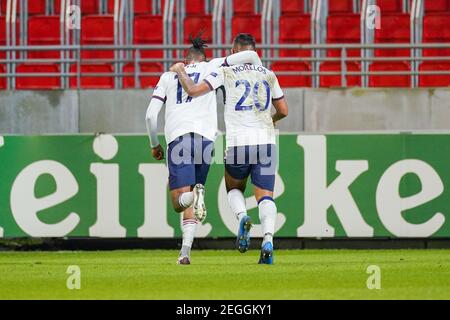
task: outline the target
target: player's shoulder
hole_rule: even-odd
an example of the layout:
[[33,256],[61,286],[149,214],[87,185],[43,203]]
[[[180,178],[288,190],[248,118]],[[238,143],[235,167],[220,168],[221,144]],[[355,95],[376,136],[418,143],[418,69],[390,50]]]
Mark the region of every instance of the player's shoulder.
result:
[[207,63],[209,66],[218,67],[222,66],[225,62],[225,58],[216,58],[209,60]]
[[174,75],[175,77],[176,73],[170,71],[166,71],[168,72],[165,72],[161,75],[160,80],[165,81],[172,79],[174,79]]

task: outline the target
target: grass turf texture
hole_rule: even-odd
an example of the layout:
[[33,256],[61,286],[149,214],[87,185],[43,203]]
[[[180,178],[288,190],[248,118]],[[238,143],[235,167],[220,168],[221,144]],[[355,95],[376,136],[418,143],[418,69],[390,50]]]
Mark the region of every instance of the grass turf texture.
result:
[[[0,299],[233,299],[450,299],[450,250],[368,250],[362,251],[340,250],[276,250],[274,266],[256,265],[260,253],[253,251],[243,254],[233,251],[193,251],[191,266],[179,266],[175,264],[178,251],[135,251],[85,252],[0,252]],[[66,270],[69,265],[78,265],[81,269],[81,290],[68,290],[66,286],[67,277]],[[381,269],[381,290],[368,290],[365,284],[369,275],[365,271],[369,265],[378,265]]]

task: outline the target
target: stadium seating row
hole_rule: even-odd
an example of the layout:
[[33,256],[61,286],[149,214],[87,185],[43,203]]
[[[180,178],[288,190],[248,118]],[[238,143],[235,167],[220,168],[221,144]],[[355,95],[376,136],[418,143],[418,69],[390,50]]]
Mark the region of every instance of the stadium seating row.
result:
[[[60,65],[54,64],[19,64],[16,69],[16,73],[19,75],[16,79],[16,89],[22,90],[25,89],[31,90],[38,89],[59,89],[61,85],[61,77],[56,75],[61,72]],[[114,66],[110,64],[85,64],[80,66],[80,72],[84,74],[80,79],[80,87],[86,89],[113,89],[115,84],[113,75],[114,71]],[[140,65],[140,72],[145,73],[158,73],[158,76],[140,76],[141,88],[147,88],[155,86],[163,69],[163,65],[156,63],[144,63]],[[69,83],[71,88],[77,88],[77,65],[70,65],[69,73],[75,74],[70,79]],[[123,77],[123,88],[135,88],[135,78],[130,75]],[[135,68],[134,64],[130,63],[123,66],[123,72],[126,73],[134,74]],[[0,77],[0,89],[6,89],[6,78]],[[4,66],[0,64],[0,74],[4,74],[6,71]],[[56,74],[49,76],[28,76],[31,74],[35,75],[44,74]]]
[[[353,0],[330,0],[329,5],[329,14],[353,13]],[[282,14],[299,14],[304,13],[304,0],[281,0],[281,10]],[[255,1],[251,0],[233,0],[233,10],[235,15],[251,14],[255,14]],[[450,2],[447,0],[434,0],[425,2],[425,12],[444,12],[450,10]],[[377,5],[381,7],[382,12],[403,12],[402,0],[377,0]],[[204,15],[205,0],[189,0],[189,4],[186,8],[186,15]],[[28,0],[28,10],[30,15],[38,15],[45,14],[46,10],[46,0]],[[134,10],[135,14],[154,14],[152,6],[152,0],[134,0]],[[100,9],[99,1],[93,0],[81,0],[81,8],[83,14],[98,14]],[[0,0],[0,14],[5,16],[7,0]],[[108,4],[107,9],[109,14],[114,11],[114,0],[108,0]],[[54,0],[55,13],[59,14],[61,0]],[[164,6],[165,0],[161,0],[162,6]]]
[[[54,64],[20,64],[15,71],[19,74],[27,74],[27,76],[19,76],[16,80],[16,89],[60,89],[61,78],[57,76],[33,77],[28,74],[54,73],[58,75],[61,66]],[[80,71],[84,74],[80,79],[80,87],[86,89],[114,89],[113,65],[107,64],[100,64],[90,65],[81,65]],[[369,75],[369,87],[410,87],[410,79],[409,75],[393,75],[389,77],[378,75]],[[442,87],[450,85],[449,76],[424,74],[419,77],[419,87]],[[371,72],[390,71],[409,71],[410,67],[405,61],[395,65],[380,62],[369,67]],[[424,72],[431,71],[450,71],[450,62],[426,62],[421,64],[420,71]],[[130,62],[123,67],[123,72],[127,74],[123,79],[123,88],[135,88],[134,72],[136,67]],[[320,87],[333,87],[340,86],[340,76],[328,75],[322,75],[320,82]],[[139,67],[141,73],[153,73],[160,74],[163,70],[163,65],[156,63],[142,63]],[[141,88],[154,87],[160,76],[140,75],[139,79]],[[311,76],[295,76],[295,87],[311,87]],[[360,76],[350,75],[346,78],[348,86],[361,86]],[[340,71],[338,64],[325,63],[321,67],[321,71],[328,72]],[[347,63],[348,72],[359,72],[360,68],[358,63]],[[299,71],[307,72],[311,71],[310,65],[300,62],[298,66]],[[70,88],[77,88],[77,77],[73,75],[70,79]],[[0,89],[6,89],[6,80],[3,76],[0,80]],[[71,73],[76,74],[77,66],[73,64],[70,68]],[[277,71],[292,71],[292,69],[279,67]],[[0,65],[0,74],[5,74],[5,66]],[[283,76],[279,76],[280,81]]]
[[[327,22],[327,43],[360,43],[360,15],[351,13],[353,1],[330,1],[332,10]],[[402,0],[379,0],[377,2],[386,13],[382,15],[382,28],[375,31],[375,43],[410,43],[410,16],[401,12]],[[310,23],[310,14],[297,13],[303,11],[303,0],[297,1],[282,1],[284,14],[280,17],[280,44],[311,44]],[[450,43],[450,0],[438,0],[436,1],[427,1],[429,14],[425,15],[424,22],[423,43]],[[82,21],[81,45],[109,45],[114,43],[114,23],[112,15],[100,15],[93,14],[83,16]],[[28,45],[58,45],[60,41],[59,16],[36,15],[28,18]],[[235,14],[232,21],[232,35],[251,30],[257,41],[261,42],[261,16],[254,14],[254,1],[235,1]],[[162,16],[157,15],[142,15],[135,16],[133,44],[162,44],[163,24]],[[410,70],[410,64],[407,59],[410,55],[409,49],[379,49],[374,52],[374,57],[405,57],[405,61],[391,62],[373,62],[370,66],[370,71],[391,71],[398,72]],[[211,39],[212,17],[207,15],[199,15],[200,9],[204,4],[204,0],[194,0],[191,7],[198,8],[197,15],[187,16],[184,21],[184,42],[188,43],[189,35],[205,29],[205,37]],[[411,76],[405,75],[388,76],[374,75],[370,77],[370,86],[409,86]],[[311,71],[311,64],[306,61],[298,62],[277,62],[272,65],[273,71]],[[279,75],[282,86],[311,86],[311,76],[291,76]],[[111,59],[115,56],[113,50],[83,50],[82,59]],[[450,85],[450,76],[427,76],[423,75],[420,82],[422,86]],[[426,71],[439,70],[450,70],[449,64],[444,61],[425,61],[420,66],[420,70]],[[285,58],[311,57],[310,50],[279,50],[279,56]],[[321,87],[341,86],[341,75],[326,75],[321,77]],[[29,52],[28,59],[59,58],[59,51]],[[324,72],[341,72],[341,62],[325,62],[320,65],[320,70]],[[427,49],[422,51],[425,57],[450,56],[450,49]],[[163,58],[163,50],[147,50],[140,52],[141,58]],[[5,45],[5,18],[0,16],[0,45]],[[346,81],[349,86],[360,86],[360,76],[348,75]],[[356,72],[361,70],[359,62],[346,62],[347,71]],[[85,1],[86,9],[95,12],[98,8],[93,5],[97,1]],[[341,57],[341,50],[328,50],[327,57]],[[143,69],[159,70],[160,64],[142,64]],[[360,57],[360,50],[348,50],[347,57]],[[18,67],[18,71],[29,68],[26,64]],[[145,79],[141,83],[149,83],[155,79]],[[138,7],[141,13],[150,8]],[[5,54],[0,52],[0,59],[5,59]],[[40,68],[35,67],[32,71],[39,72]],[[16,31],[19,35],[19,24]],[[57,64],[51,67],[59,68]]]

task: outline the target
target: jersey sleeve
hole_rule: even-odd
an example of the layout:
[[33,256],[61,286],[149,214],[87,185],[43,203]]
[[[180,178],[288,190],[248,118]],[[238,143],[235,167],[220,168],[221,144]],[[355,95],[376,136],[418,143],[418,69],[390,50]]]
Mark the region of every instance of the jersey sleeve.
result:
[[215,58],[208,62],[208,71],[209,73],[225,65],[226,61],[226,59],[224,58]]
[[251,63],[249,64],[258,65],[262,65],[262,63],[256,51],[247,50],[246,51],[242,51],[231,55],[225,58],[224,66],[228,66],[246,64]]
[[152,97],[153,98],[160,100],[164,103],[167,99],[167,92],[168,86],[167,77],[167,73],[164,73],[160,78],[160,79],[157,85],[154,89]]
[[211,91],[215,90],[224,85],[224,70],[223,68],[219,68],[209,74],[204,80],[205,83],[210,87]]
[[272,92],[272,99],[275,100],[280,100],[284,98],[284,94],[279,84],[279,82],[275,74],[273,74],[274,78]]

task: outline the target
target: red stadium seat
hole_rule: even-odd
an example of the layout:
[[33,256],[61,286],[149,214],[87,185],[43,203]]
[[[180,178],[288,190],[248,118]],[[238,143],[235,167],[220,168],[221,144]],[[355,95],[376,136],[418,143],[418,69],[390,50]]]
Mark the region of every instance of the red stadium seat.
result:
[[[360,14],[342,14],[344,15],[329,16],[327,22],[327,43],[331,44],[336,43],[340,44],[342,43],[349,44],[353,43],[358,44],[361,42],[360,31]],[[347,56],[352,57],[360,56],[360,50],[356,49],[347,51]],[[335,57],[340,57],[341,53],[341,50],[328,50],[328,56]]]
[[311,76],[307,75],[281,75],[276,72],[282,72],[286,71],[295,72],[310,72],[311,68],[309,64],[302,62],[277,62],[272,64],[272,69],[277,75],[278,81],[279,79],[280,86],[285,87],[311,87]]
[[43,90],[59,89],[61,85],[61,79],[59,75],[57,75],[60,71],[59,65],[54,64],[50,65],[36,64],[23,64],[17,66],[16,71],[19,75],[27,73],[35,74],[44,73],[54,73],[56,76],[42,77],[34,76],[20,77],[16,77],[16,89],[21,90],[25,89],[28,90],[42,89]]
[[[82,18],[81,27],[83,31],[81,34],[81,45],[114,45],[114,23],[113,16],[109,15],[103,16],[92,15],[90,16],[85,16]],[[114,58],[114,50],[83,50],[81,56],[85,59],[110,59]]]
[[[163,65],[156,63],[142,63],[140,66],[140,73],[150,73],[154,72],[159,74],[156,76],[140,76],[140,88],[150,88],[156,86],[163,71]],[[125,76],[123,82],[123,88],[135,88],[135,78],[131,76]],[[135,73],[135,65],[131,63],[124,66],[123,73]]]
[[[446,43],[450,42],[450,14],[435,14],[433,15],[427,15],[424,17],[423,30],[423,43]],[[450,56],[450,49],[423,49],[423,56]]]
[[[80,4],[82,15],[93,14],[99,14],[100,4],[99,0],[80,0]],[[60,13],[61,4],[61,0],[55,0],[54,7],[56,15]]]
[[[134,0],[134,13],[137,14],[152,14],[153,10],[152,9],[152,0]],[[114,0],[108,0],[108,12],[112,14],[114,13]]]
[[[322,75],[320,78],[320,87],[342,87],[341,75]],[[337,62],[325,62],[321,64],[320,69],[321,72],[337,72],[341,73],[341,63]],[[346,75],[347,87],[354,87],[361,86],[361,76],[353,75]],[[347,72],[360,72],[361,70],[359,63],[350,62],[346,62]]]
[[444,12],[448,11],[450,6],[449,2],[450,2],[449,0],[426,0],[424,4],[426,13],[433,12]]
[[[4,77],[0,77],[0,90],[2,89],[6,89],[7,87],[6,82],[7,84],[6,78]],[[5,66],[0,64],[0,75],[4,75],[6,72],[6,68]]]
[[[196,36],[198,32],[202,31],[203,32],[202,38],[206,39],[208,43],[212,43],[213,38],[212,21],[212,16],[191,16],[184,19],[184,44],[190,44],[189,35]],[[208,57],[212,57],[212,50],[207,50],[206,52]]]
[[353,0],[329,0],[329,14],[339,14],[344,13],[348,14],[353,13]]
[[[114,70],[113,66],[108,64],[98,64],[94,65],[80,65],[80,71],[83,75],[80,80],[80,87],[83,89],[112,89],[115,87],[114,78],[113,74]],[[77,77],[70,77],[70,88],[77,88]],[[77,73],[77,65],[72,65],[70,68],[70,73]],[[100,77],[92,75],[90,77],[89,74],[105,74],[104,76]]]
[[450,86],[450,67],[450,62],[440,62],[429,61],[422,63],[419,67],[419,72],[432,71],[444,71],[449,72],[449,74],[445,75],[433,75],[429,74],[421,75],[419,77],[419,87],[446,87]]
[[[135,17],[134,26],[134,44],[154,44],[163,45],[163,20],[161,16],[142,15]],[[141,51],[141,58],[163,58],[163,50],[147,50],[145,51]],[[153,32],[149,32],[150,29]]]
[[[410,18],[409,14],[384,14],[381,20],[381,29],[375,30],[375,43],[410,43]],[[397,56],[410,57],[410,50],[397,48],[398,49],[375,49],[375,56],[381,57],[384,56]]]
[[[369,83],[370,87],[410,87],[411,83],[410,76],[408,75],[369,75]],[[380,62],[373,64],[369,67],[369,72],[396,72],[403,71],[405,72],[410,71],[410,66],[405,62]]]
[[[377,0],[376,3],[380,8],[382,14],[390,12],[396,12],[401,13],[403,9],[403,1],[401,0]],[[382,21],[383,22],[384,15],[383,14]]]
[[205,9],[205,0],[188,0],[190,1],[186,1],[185,7],[187,16],[198,15],[204,15],[206,14]]
[[[310,26],[311,22],[311,19],[310,15],[292,15],[288,16],[282,16],[280,19],[280,44],[311,44],[311,30]],[[312,55],[310,50],[285,50],[280,50],[280,57],[308,57]]]
[[[59,16],[36,16],[34,17],[30,17],[28,21],[28,44],[32,46],[37,45],[60,45],[61,42],[60,37],[60,25]],[[29,51],[28,58],[40,58],[44,59],[51,58],[60,58],[60,52],[55,50],[56,51]]]
[[257,43],[261,43],[261,15],[249,15],[247,16],[234,16],[232,19],[232,38],[234,38],[237,34],[242,33],[250,33],[254,36]]
[[255,1],[253,0],[233,0],[233,11],[235,15],[254,15],[255,13]]
[[304,0],[281,0],[281,13],[282,15],[291,14],[300,14],[304,13]]
[[[36,15],[45,14],[46,10],[46,0],[28,0],[28,14],[31,15]],[[7,0],[0,0],[1,6],[1,11],[2,15],[6,15],[7,7]],[[16,8],[17,15],[19,15],[20,5],[20,0],[18,0],[17,3],[17,10]]]

